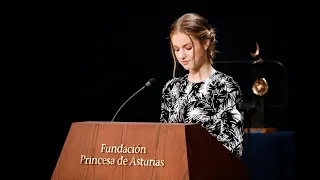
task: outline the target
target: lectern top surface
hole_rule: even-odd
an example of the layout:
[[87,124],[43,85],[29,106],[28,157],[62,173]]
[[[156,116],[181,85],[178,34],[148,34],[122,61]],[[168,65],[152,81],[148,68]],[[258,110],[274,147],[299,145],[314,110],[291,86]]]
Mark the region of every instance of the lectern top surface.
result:
[[119,124],[136,125],[165,125],[163,126],[170,125],[181,126],[185,126],[200,125],[196,123],[168,123],[152,122],[118,122],[102,121],[83,121],[81,122],[73,122],[76,123],[95,124]]

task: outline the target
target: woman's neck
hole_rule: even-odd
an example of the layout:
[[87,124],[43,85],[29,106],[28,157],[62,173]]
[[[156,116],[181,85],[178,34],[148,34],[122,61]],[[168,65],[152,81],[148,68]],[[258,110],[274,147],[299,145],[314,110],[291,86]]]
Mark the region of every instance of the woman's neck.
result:
[[201,82],[205,80],[211,76],[216,70],[214,69],[210,63],[208,63],[204,64],[199,70],[190,70],[189,72],[188,79],[189,81],[194,83]]

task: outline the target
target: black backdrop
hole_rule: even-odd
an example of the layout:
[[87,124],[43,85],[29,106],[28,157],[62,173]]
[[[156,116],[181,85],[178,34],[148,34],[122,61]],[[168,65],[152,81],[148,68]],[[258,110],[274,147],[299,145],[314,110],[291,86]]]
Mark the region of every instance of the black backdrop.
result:
[[[283,107],[267,109],[268,120],[271,125],[281,130],[295,130],[295,120],[294,107],[292,99],[294,95],[294,87],[295,34],[294,3],[281,5],[275,2],[261,3],[225,3],[192,1],[177,2],[174,7],[172,3],[158,7],[150,1],[142,8],[143,3],[132,2],[123,6],[76,4],[46,4],[34,12],[34,16],[27,19],[27,44],[25,48],[24,100],[25,124],[25,144],[30,152],[34,166],[29,173],[46,179],[50,178],[72,121],[109,121],[122,103],[147,82],[152,77],[158,81],[155,85],[141,92],[130,101],[117,116],[116,121],[159,121],[161,90],[166,81],[172,77],[172,61],[168,44],[169,27],[175,18],[187,12],[195,12],[205,16],[217,31],[218,42],[217,48],[220,52],[217,56],[217,61],[231,61],[253,60],[249,53],[255,51],[255,42],[259,43],[261,49],[260,54],[266,60],[275,60],[283,63],[286,68],[288,76],[288,92],[283,85],[283,76],[278,66],[270,67],[269,77],[271,91],[267,98],[273,103],[280,103],[286,93],[289,93],[289,104]],[[216,68],[234,76],[241,84],[246,96],[251,93],[248,81],[248,65],[216,64]],[[181,69],[181,74],[186,73]]]

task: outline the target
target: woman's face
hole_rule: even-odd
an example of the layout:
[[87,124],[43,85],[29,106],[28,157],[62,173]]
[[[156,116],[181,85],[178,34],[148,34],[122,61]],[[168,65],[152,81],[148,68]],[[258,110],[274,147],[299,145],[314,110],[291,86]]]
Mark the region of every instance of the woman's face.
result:
[[206,51],[204,47],[205,46],[200,43],[200,41],[195,38],[191,36],[190,37],[186,34],[181,32],[179,32],[172,35],[171,41],[175,55],[179,62],[184,68],[186,70],[199,70],[201,66],[207,62],[209,62],[206,55]]

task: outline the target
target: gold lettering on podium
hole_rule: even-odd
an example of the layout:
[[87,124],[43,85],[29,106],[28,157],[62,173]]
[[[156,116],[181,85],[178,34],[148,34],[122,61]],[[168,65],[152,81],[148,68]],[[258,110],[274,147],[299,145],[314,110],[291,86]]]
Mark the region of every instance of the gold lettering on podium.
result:
[[[82,155],[80,157],[80,164],[85,165],[109,165],[130,166],[151,167],[164,167],[165,165],[165,160],[155,158],[137,157],[130,157],[130,159],[122,155],[118,158],[110,157],[98,157]],[[139,145],[124,146],[126,145],[121,144],[118,146],[110,146],[106,144],[101,144],[100,151],[101,153],[106,154],[147,154],[147,148]],[[142,155],[138,155],[136,156],[140,156]]]
[[119,146],[109,146],[106,144],[102,144],[101,147],[101,152],[104,153],[119,153],[128,154],[126,153],[133,154],[146,154],[146,147],[140,147],[140,145],[134,146],[136,145],[129,146],[125,146],[122,144]]
[[155,158],[152,159],[138,158],[133,157],[129,165],[140,166],[144,166],[159,167],[163,167],[164,165],[164,160],[158,160]]
[[115,159],[113,158],[98,158],[90,156],[88,157],[84,155],[81,155],[80,162],[80,164],[93,165],[114,165],[115,163]]

